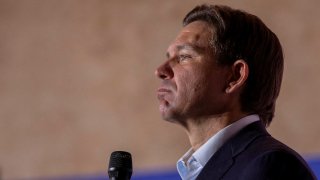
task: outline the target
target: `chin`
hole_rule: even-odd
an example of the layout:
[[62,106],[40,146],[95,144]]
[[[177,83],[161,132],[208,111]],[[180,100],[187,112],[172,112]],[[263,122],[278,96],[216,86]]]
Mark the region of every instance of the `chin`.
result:
[[167,121],[172,123],[183,124],[184,120],[184,119],[180,111],[172,106],[168,103],[166,102],[164,102],[160,104],[159,109],[163,120]]

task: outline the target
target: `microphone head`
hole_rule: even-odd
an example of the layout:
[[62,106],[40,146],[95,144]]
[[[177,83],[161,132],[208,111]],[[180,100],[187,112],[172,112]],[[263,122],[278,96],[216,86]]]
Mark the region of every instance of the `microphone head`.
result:
[[116,152],[112,152],[109,162],[108,174],[110,179],[119,180],[130,180],[132,173],[132,160],[131,155],[129,152],[121,151],[114,151]]

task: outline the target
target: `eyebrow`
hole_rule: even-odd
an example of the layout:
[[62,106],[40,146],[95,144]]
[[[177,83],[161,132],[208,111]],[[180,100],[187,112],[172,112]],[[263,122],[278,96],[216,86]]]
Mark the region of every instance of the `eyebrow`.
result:
[[[185,44],[177,45],[175,49],[177,49],[177,51],[180,51],[184,49],[193,50],[197,52],[203,52],[204,50],[205,49],[201,47],[196,45],[190,44],[186,43],[188,44]],[[170,56],[169,52],[167,52],[166,55],[167,58],[171,57]]]

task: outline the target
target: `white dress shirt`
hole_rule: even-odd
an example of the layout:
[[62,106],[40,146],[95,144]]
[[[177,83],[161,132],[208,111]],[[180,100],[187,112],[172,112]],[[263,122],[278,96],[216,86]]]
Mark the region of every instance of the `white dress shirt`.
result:
[[259,116],[255,114],[254,115],[250,115],[243,118],[231,124],[219,131],[210,138],[195,152],[192,148],[188,151],[178,160],[177,165],[177,169],[182,179],[183,180],[194,180],[199,174],[205,165],[218,149],[228,140],[238,132],[246,126],[254,122],[259,120]]

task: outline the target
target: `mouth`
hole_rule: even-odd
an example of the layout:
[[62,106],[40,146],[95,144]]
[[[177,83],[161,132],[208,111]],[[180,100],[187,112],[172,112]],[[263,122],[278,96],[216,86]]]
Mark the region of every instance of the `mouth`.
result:
[[157,93],[157,97],[160,104],[159,105],[159,110],[162,114],[165,113],[166,110],[168,105],[169,104],[168,99],[170,99],[170,94],[172,91],[170,89],[161,87],[159,89],[158,87]]
[[162,88],[158,88],[157,93],[168,93],[172,91],[170,89],[161,87]]
[[163,101],[161,100],[165,100],[165,96],[173,91],[170,90],[170,89],[162,87],[160,87],[159,89],[158,87],[157,94],[158,100]]

